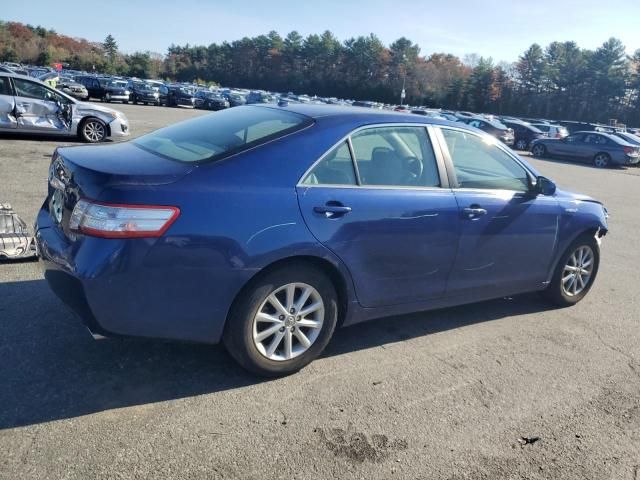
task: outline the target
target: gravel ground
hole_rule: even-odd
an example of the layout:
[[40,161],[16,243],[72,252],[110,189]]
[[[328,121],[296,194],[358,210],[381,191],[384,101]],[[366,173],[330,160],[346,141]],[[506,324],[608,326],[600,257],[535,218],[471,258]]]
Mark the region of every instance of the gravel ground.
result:
[[[361,479],[640,479],[640,308],[637,294],[640,262],[639,235],[640,169],[602,170],[558,161],[531,160],[542,173],[556,180],[560,186],[590,194],[604,201],[611,213],[610,232],[603,244],[601,270],[594,288],[583,302],[571,309],[552,309],[534,294],[409,316],[388,318],[338,331],[324,356],[296,375],[264,382],[243,372],[220,347],[139,340],[93,340],[47,288],[37,262],[0,264],[0,479],[184,478]],[[45,195],[49,158],[58,140],[0,138],[0,201],[10,202],[30,225]],[[203,112],[127,105],[117,107],[128,115],[135,135]],[[520,445],[519,437],[539,437],[535,443]]]

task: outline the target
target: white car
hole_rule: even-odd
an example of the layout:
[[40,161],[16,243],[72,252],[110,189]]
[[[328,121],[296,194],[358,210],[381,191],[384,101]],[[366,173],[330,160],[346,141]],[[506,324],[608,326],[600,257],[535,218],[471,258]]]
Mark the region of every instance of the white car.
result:
[[47,134],[59,136],[77,136],[86,142],[95,143],[104,141],[107,137],[123,137],[129,135],[129,124],[125,115],[119,111],[100,105],[82,102],[52,88],[40,81],[23,75],[0,72],[0,133],[25,134]]
[[556,138],[560,139],[569,136],[568,130],[564,127],[560,125],[544,124],[531,124],[540,130],[544,133],[550,138]]

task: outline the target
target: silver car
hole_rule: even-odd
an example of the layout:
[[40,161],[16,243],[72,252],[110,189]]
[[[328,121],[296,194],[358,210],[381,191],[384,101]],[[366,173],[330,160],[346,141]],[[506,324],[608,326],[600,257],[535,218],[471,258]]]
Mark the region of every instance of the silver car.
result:
[[0,260],[11,259],[11,260],[29,258],[37,256],[37,248],[33,237],[29,232],[27,227],[24,221],[18,217],[9,204],[0,204]]
[[118,111],[104,106],[79,101],[66,94],[52,88],[40,81],[23,75],[0,72],[0,133],[50,134],[60,136],[77,136],[86,142],[95,143],[103,141],[108,137],[123,137],[129,135],[129,124],[125,115]]

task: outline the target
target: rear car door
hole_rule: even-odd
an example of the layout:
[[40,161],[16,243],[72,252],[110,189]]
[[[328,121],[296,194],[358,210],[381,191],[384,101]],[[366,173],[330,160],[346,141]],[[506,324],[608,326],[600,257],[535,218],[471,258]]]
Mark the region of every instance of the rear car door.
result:
[[530,173],[515,157],[491,138],[466,131],[447,127],[440,127],[440,138],[447,164],[454,177],[453,188],[459,209],[459,219],[461,226],[458,253],[450,277],[447,290],[447,296],[462,296],[471,294],[489,296],[501,291],[511,292],[537,288],[545,281],[556,240],[560,208],[554,196],[535,195],[530,188]]
[[351,274],[359,301],[365,308],[422,301],[444,296],[448,276],[456,254],[459,231],[458,210],[454,195],[449,188],[441,157],[436,158],[427,128],[420,126],[393,125],[369,127],[357,131],[322,157],[301,181],[297,187],[299,202],[306,223],[313,235],[344,262]]
[[0,131],[5,130],[12,130],[17,128],[17,121],[15,115],[15,99],[13,95],[13,92],[9,77],[5,76],[0,76]]
[[17,124],[17,129],[37,133],[53,132],[62,133],[69,130],[70,124],[64,111],[64,105],[71,106],[65,98],[42,84],[21,78],[13,78],[15,93]]

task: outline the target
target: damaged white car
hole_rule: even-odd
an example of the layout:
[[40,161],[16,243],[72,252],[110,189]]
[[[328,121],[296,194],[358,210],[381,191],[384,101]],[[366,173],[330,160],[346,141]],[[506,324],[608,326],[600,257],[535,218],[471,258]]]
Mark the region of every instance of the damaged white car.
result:
[[25,223],[13,210],[10,204],[0,204],[0,261],[6,259],[10,260],[31,258],[37,256],[37,248],[33,237],[30,233]]
[[0,72],[0,133],[25,134],[48,134],[60,136],[77,136],[86,142],[95,143],[101,142],[110,137],[120,137],[129,135],[129,125],[126,116],[120,112],[104,106],[79,101],[35,79],[22,75]]

